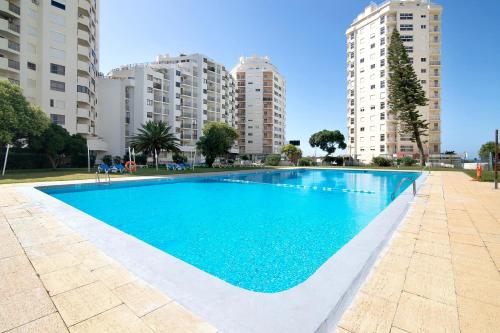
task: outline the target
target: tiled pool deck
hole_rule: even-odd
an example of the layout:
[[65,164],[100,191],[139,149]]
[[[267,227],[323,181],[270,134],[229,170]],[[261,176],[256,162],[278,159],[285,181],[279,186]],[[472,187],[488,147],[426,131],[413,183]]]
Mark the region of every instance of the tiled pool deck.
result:
[[[427,179],[409,213],[377,266],[340,322],[338,332],[498,332],[500,319],[500,191],[493,191],[491,184],[472,182],[468,176],[459,172],[433,172]],[[18,192],[15,185],[0,186],[0,331],[25,332],[121,332],[217,332],[214,328],[130,273],[118,263]]]

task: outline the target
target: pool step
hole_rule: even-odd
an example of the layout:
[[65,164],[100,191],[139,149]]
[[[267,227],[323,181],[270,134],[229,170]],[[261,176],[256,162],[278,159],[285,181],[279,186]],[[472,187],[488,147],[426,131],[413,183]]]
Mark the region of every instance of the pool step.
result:
[[235,179],[226,178],[221,181],[234,183],[251,184],[258,184],[273,185],[278,187],[293,188],[309,190],[313,190],[329,192],[336,191],[352,193],[375,194],[375,191],[365,190],[356,190],[341,188],[326,187],[314,186],[301,185],[287,184],[283,184],[279,183],[277,184],[251,181]]

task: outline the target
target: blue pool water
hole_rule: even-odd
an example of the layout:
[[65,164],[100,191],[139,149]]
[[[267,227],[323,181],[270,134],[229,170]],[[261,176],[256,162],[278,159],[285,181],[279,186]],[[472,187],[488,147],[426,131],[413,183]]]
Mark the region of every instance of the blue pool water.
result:
[[[358,233],[379,213],[390,203],[391,192],[402,178],[416,179],[418,173],[321,170],[295,170],[246,174],[237,174],[186,179],[155,180],[114,183],[110,185],[77,185],[39,188],[44,192],[106,223],[225,281],[245,289],[261,292],[276,292],[288,289],[304,281],[344,245]],[[400,191],[405,189],[412,182],[406,181]]]

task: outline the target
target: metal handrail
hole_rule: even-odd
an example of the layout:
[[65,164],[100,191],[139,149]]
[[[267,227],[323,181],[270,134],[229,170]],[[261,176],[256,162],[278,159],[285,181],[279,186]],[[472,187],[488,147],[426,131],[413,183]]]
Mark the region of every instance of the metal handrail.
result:
[[[96,171],[96,183],[99,183],[100,185],[101,182],[99,174],[99,171]],[[109,184],[111,183],[111,179],[109,174],[110,173],[106,171],[105,174],[107,177],[107,183]]]
[[395,199],[396,194],[404,182],[410,180],[408,181],[412,181],[413,189],[413,194],[415,197],[416,193],[416,184],[415,179],[406,177],[404,178],[402,178],[396,186],[391,194],[391,201]]

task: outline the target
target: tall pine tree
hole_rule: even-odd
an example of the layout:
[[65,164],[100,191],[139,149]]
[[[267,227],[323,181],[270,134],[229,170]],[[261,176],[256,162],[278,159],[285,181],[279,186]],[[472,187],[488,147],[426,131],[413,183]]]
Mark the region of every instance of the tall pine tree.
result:
[[416,74],[398,31],[394,30],[392,34],[388,52],[389,78],[388,86],[389,88],[389,95],[388,99],[389,113],[393,114],[398,122],[399,132],[402,135],[409,136],[412,142],[416,142],[420,153],[420,161],[421,165],[425,165],[424,144],[423,137],[427,136],[428,122],[422,118],[422,115],[418,112],[417,107],[427,105],[428,100]]

